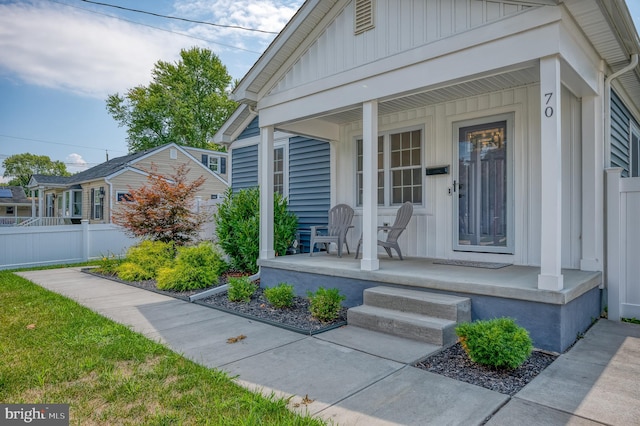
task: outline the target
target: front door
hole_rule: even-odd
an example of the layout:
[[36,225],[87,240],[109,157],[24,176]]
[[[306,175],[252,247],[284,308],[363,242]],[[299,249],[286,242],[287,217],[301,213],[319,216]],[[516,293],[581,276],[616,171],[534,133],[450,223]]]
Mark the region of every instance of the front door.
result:
[[453,184],[454,208],[457,224],[454,234],[454,250],[465,251],[504,253],[513,253],[510,200],[511,196],[510,168],[511,132],[510,119],[506,116],[480,121],[458,123],[454,128],[457,141],[457,161]]

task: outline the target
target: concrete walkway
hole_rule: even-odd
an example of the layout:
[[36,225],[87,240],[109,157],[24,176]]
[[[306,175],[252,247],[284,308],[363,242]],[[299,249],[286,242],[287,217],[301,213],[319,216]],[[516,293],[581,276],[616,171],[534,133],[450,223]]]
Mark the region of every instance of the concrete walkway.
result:
[[[175,351],[205,366],[226,371],[240,383],[250,389],[291,398],[291,409],[312,414],[339,425],[599,425],[640,425],[640,326],[600,319],[570,351],[561,356],[526,387],[513,397],[414,368],[410,365],[435,350],[431,345],[396,338],[348,326],[313,336],[306,336],[201,306],[82,273],[78,268],[22,272],[19,275],[45,288],[70,298],[107,317],[164,344]],[[235,343],[227,343],[228,338],[247,336]]]

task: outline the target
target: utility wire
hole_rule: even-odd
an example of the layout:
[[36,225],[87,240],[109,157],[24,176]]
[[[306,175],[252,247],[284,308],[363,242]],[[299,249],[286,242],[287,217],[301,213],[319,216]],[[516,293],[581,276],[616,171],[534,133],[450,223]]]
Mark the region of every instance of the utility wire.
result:
[[[45,140],[28,138],[9,135],[4,134],[0,134],[0,137],[3,137],[13,139],[23,140],[37,142],[52,144],[57,145],[61,145],[75,147],[90,149],[94,149],[102,151],[105,151],[105,148],[94,147],[65,143],[49,141]],[[113,150],[113,151],[109,149],[109,151],[114,152],[125,152],[118,150]]]
[[110,7],[133,12],[139,13],[170,19],[179,20],[187,22],[208,25],[216,27],[236,29],[248,31],[264,33],[269,34],[273,34],[277,35],[278,32],[269,31],[233,25],[225,25],[179,17],[169,16],[141,10],[135,9],[104,3],[88,0],[81,0],[81,1],[102,6]]
[[217,45],[260,55],[262,52],[255,51],[231,45],[226,44],[211,40],[195,36],[182,32],[175,31],[127,19],[114,15],[104,13],[84,8],[70,4],[54,0],[48,0],[54,3],[81,10],[86,12],[108,17],[126,22],[151,28],[157,30],[179,35]]

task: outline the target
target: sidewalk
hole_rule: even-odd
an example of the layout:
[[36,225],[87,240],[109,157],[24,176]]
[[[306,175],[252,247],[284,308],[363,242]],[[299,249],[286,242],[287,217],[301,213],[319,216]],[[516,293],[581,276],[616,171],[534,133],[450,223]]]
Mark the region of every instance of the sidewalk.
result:
[[[312,414],[340,425],[560,425],[640,425],[640,326],[600,319],[570,351],[561,356],[526,387],[513,397],[414,368],[411,364],[434,350],[433,346],[347,326],[313,336],[307,336],[83,273],[77,268],[22,272],[17,274],[43,287],[70,298],[91,309],[144,335],[205,366],[226,371],[242,385],[254,390],[286,397],[292,396],[290,408]],[[231,345],[226,340],[241,335],[247,337]],[[305,398],[314,402],[302,403]]]

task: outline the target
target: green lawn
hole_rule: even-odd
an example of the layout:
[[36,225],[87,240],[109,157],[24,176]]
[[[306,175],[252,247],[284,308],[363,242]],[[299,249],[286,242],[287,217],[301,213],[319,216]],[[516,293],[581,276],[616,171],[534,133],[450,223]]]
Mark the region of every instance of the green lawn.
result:
[[147,338],[105,318],[68,299],[44,289],[10,272],[0,271],[0,401],[4,403],[70,403],[71,424],[172,425],[323,425],[322,421],[297,415],[288,410],[286,400],[265,397],[248,391],[232,382],[226,374],[197,365]]

